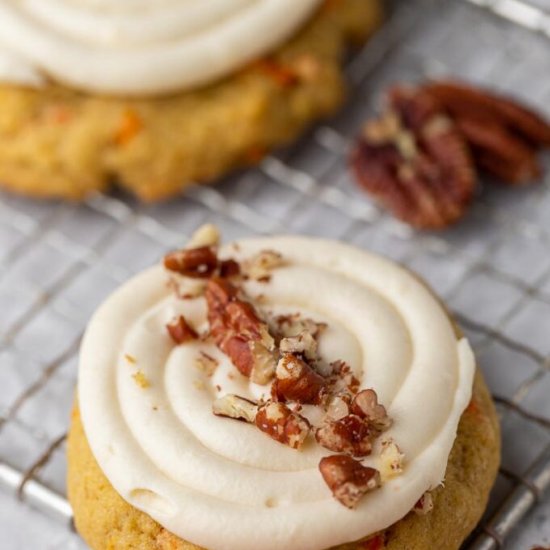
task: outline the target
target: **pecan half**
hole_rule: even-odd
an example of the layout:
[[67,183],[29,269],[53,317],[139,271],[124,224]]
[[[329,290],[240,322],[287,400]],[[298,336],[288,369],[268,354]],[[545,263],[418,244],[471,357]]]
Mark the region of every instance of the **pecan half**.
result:
[[332,451],[346,454],[357,457],[362,457],[367,456],[371,453],[373,440],[380,434],[371,428],[368,423],[358,416],[353,414],[349,414],[337,420],[327,420],[321,427],[316,430],[315,437],[318,443],[322,446]]
[[432,229],[445,227],[461,218],[472,200],[476,179],[467,145],[451,119],[443,113],[435,99],[425,90],[403,87],[395,87],[388,93],[388,109],[379,119],[368,122],[351,155],[351,163],[359,183],[383,205],[404,221],[418,228]]
[[216,415],[245,421],[249,423],[254,423],[255,421],[258,408],[257,404],[245,398],[233,394],[229,394],[214,400],[212,409],[214,414]]
[[333,455],[322,459],[319,464],[319,469],[325,482],[337,500],[345,506],[351,509],[355,508],[361,499],[366,493],[379,487],[380,485],[380,478],[379,473],[375,469],[363,466],[361,463],[346,455]]
[[187,322],[183,315],[181,315],[172,320],[172,322],[166,325],[167,330],[169,334],[172,339],[176,344],[180,344],[188,341],[193,340],[198,338],[198,334]]
[[208,311],[207,315],[210,326],[210,332],[219,348],[224,352],[243,375],[249,377],[254,383],[267,384],[272,378],[276,369],[275,345],[267,326],[259,317],[251,304],[240,299],[237,288],[226,280],[219,278],[213,278],[208,281],[205,293]]
[[218,260],[216,255],[210,246],[204,246],[202,247],[180,250],[167,254],[164,258],[164,265],[166,269],[179,273],[181,275],[192,278],[209,278],[214,272],[218,265]]
[[356,394],[351,403],[351,412],[367,420],[369,424],[377,430],[384,431],[390,428],[392,424],[392,420],[388,416],[385,407],[378,403],[378,398],[376,392],[372,389],[365,389]]
[[431,82],[423,88],[441,104],[454,120],[472,149],[474,159],[480,168],[502,181],[512,184],[525,184],[538,177],[541,171],[536,155],[537,149],[550,146],[550,124],[537,114],[512,100],[492,93],[456,82]]
[[308,403],[316,404],[320,403],[323,393],[326,387],[326,382],[324,378],[318,374],[302,359],[291,353],[284,353],[277,365],[275,373],[276,375],[276,390],[278,395],[287,400],[296,401],[303,404]]
[[303,445],[310,431],[311,427],[307,419],[292,410],[283,403],[269,401],[259,406],[255,421],[257,427],[273,439],[294,449],[300,449]]

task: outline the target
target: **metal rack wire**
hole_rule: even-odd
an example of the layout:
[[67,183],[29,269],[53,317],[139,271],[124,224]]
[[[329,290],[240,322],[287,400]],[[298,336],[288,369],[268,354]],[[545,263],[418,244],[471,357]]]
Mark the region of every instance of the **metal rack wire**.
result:
[[398,3],[385,27],[353,58],[347,68],[353,91],[347,108],[337,118],[317,127],[294,147],[266,158],[257,169],[235,174],[214,187],[196,187],[171,204],[146,206],[125,197],[96,195],[81,205],[42,204],[5,195],[0,195],[0,393],[0,486],[70,526],[71,510],[64,496],[64,443],[76,373],[76,355],[86,320],[103,297],[135,272],[158,259],[168,249],[183,243],[194,227],[207,220],[217,222],[228,240],[245,234],[290,231],[335,237],[381,252],[423,274],[449,304],[473,344],[498,405],[503,429],[503,465],[486,516],[466,547],[478,550],[506,547],[507,537],[550,486],[550,388],[550,344],[546,334],[550,325],[550,179],[523,191],[492,187],[482,190],[470,215],[460,226],[442,234],[419,234],[390,218],[357,190],[346,169],[346,150],[361,122],[374,108],[379,91],[389,82],[449,74],[496,87],[524,98],[549,114],[550,82],[542,76],[550,73],[550,15],[534,0],[530,3],[518,0],[416,0]]

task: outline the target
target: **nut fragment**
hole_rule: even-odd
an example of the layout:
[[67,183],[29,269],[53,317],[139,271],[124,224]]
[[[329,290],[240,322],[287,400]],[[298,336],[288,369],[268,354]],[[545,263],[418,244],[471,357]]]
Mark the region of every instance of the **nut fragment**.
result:
[[402,473],[404,465],[404,455],[392,438],[382,441],[382,449],[380,455],[380,472],[382,480],[385,481],[394,477]]
[[328,378],[330,387],[330,394],[334,396],[339,396],[347,400],[351,401],[351,398],[358,392],[360,382],[355,376],[349,364],[343,361],[340,360],[332,362],[329,366],[331,370]]
[[434,506],[432,494],[429,492],[425,492],[416,503],[413,510],[417,515],[425,515],[431,512]]
[[385,407],[378,403],[378,398],[376,392],[372,389],[367,389],[359,392],[353,399],[351,406],[351,411],[362,418],[366,419],[371,426],[380,431],[384,431],[390,428],[392,424],[392,420],[388,416]]
[[310,332],[304,330],[297,335],[283,338],[279,344],[280,351],[283,353],[303,354],[307,359],[312,360],[316,359],[317,355],[317,342]]
[[279,361],[276,368],[276,386],[277,394],[285,399],[302,403],[311,403],[316,404],[320,403],[326,384],[325,379],[318,374],[302,359],[291,353],[284,353],[282,357]]
[[337,420],[333,420],[327,419],[323,425],[317,429],[315,436],[318,443],[324,447],[332,451],[346,454],[357,457],[363,457],[371,454],[373,440],[378,436],[378,432],[370,427],[368,423],[358,416],[353,414],[349,414]]
[[452,121],[441,111],[437,102],[426,92],[421,89],[396,87],[388,93],[389,108],[380,119],[368,122],[351,156],[351,163],[359,183],[383,205],[404,221],[418,228],[432,229],[447,226],[462,217],[471,201],[475,184],[475,175],[466,143]]
[[361,499],[366,493],[379,487],[380,485],[380,477],[378,471],[372,468],[363,466],[361,463],[346,455],[334,455],[320,459],[319,468],[325,482],[332,492],[334,497],[345,506],[351,509],[355,508]]
[[306,418],[288,408],[285,404],[277,402],[269,401],[259,406],[255,420],[256,426],[262,431],[267,434],[273,439],[294,449],[300,449],[303,445],[310,431],[310,425]]
[[271,250],[262,250],[254,256],[242,263],[242,268],[243,274],[251,279],[259,281],[268,281],[273,270],[283,265],[284,261],[282,255],[278,252]]
[[245,421],[254,424],[258,408],[256,403],[242,397],[232,394],[228,394],[213,401],[213,413],[216,415]]
[[277,363],[274,352],[275,348],[275,343],[266,324],[258,316],[253,306],[239,298],[237,288],[228,281],[220,278],[214,278],[208,281],[205,294],[208,311],[208,320],[210,324],[210,331],[218,347],[227,355],[242,374],[258,384],[267,384],[273,377]]
[[275,318],[275,322],[277,331],[283,337],[293,337],[298,335],[303,332],[308,332],[313,338],[317,338],[322,331],[326,329],[327,324],[314,321],[311,319],[302,317],[299,313],[288,315],[280,315]]
[[213,250],[208,246],[205,246],[196,248],[180,250],[167,254],[164,259],[164,265],[166,269],[179,273],[181,275],[192,278],[207,278],[211,276],[217,268],[218,262],[217,257]]
[[213,357],[206,353],[201,351],[199,356],[196,360],[196,364],[197,368],[203,372],[208,377],[212,376],[216,369],[219,364],[217,360]]
[[167,330],[169,334],[173,341],[177,344],[181,344],[188,341],[193,340],[198,338],[198,335],[194,329],[190,327],[183,315],[179,315],[179,316],[173,319],[172,322],[166,325]]
[[540,167],[535,155],[537,148],[550,147],[550,125],[540,116],[510,99],[496,95],[487,91],[456,82],[444,81],[429,83],[423,88],[429,93],[443,106],[455,121],[472,148],[474,159],[480,167],[504,182],[514,184],[525,184],[540,175]]
[[218,246],[220,241],[220,233],[218,227],[212,224],[205,224],[201,226],[192,234],[191,238],[187,244],[187,248],[210,247]]

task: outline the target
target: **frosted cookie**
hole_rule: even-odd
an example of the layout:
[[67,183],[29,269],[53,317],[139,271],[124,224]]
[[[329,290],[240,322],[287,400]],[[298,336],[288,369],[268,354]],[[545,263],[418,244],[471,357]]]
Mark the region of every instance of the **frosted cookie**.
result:
[[68,443],[68,488],[78,530],[92,548],[134,548],[240,550],[292,548],[296,550],[353,549],[458,549],[483,512],[499,464],[499,429],[494,407],[466,339],[458,333],[441,304],[415,275],[383,258],[338,242],[301,237],[270,237],[246,239],[219,247],[214,229],[203,230],[187,249],[168,254],[163,262],[130,280],[105,301],[91,320],[81,350],[78,396]]
[[57,0],[17,4],[12,0],[0,0],[0,186],[31,196],[78,199],[116,183],[145,200],[158,200],[179,193],[187,184],[211,181],[234,168],[258,162],[266,152],[295,138],[313,121],[333,112],[342,103],[344,86],[342,67],[343,55],[350,45],[365,41],[382,19],[381,0],[243,0],[195,2],[141,0],[136,3],[103,0],[80,2]]

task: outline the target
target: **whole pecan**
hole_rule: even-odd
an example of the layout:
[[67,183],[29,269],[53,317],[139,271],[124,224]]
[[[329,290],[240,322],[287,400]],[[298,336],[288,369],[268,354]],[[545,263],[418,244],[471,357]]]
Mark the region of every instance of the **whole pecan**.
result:
[[268,401],[259,407],[255,419],[256,426],[273,439],[294,449],[298,449],[302,447],[310,431],[311,427],[307,419],[280,402]]
[[218,347],[226,354],[241,373],[245,376],[250,377],[253,382],[264,384],[270,381],[274,374],[276,365],[275,344],[266,324],[260,319],[252,305],[238,297],[238,289],[228,281],[215,276],[208,281],[205,293],[207,305],[207,315],[210,326],[210,332]]
[[207,278],[211,276],[218,267],[218,260],[216,255],[210,246],[203,246],[201,247],[180,250],[167,254],[164,258],[164,265],[166,269],[176,272],[184,276],[194,278]]
[[362,418],[354,414],[349,414],[337,420],[327,420],[321,427],[316,430],[315,436],[318,443],[331,451],[348,454],[352,456],[359,457],[367,456],[371,453],[373,440],[380,434],[375,430]]
[[346,455],[334,455],[320,459],[319,468],[325,482],[332,492],[334,497],[345,506],[351,509],[355,508],[363,496],[368,492],[380,486],[380,477],[378,471],[372,468],[363,466],[361,463]]
[[323,393],[326,387],[326,382],[324,378],[318,374],[302,359],[291,353],[284,353],[277,365],[275,373],[276,377],[276,390],[278,395],[284,399],[304,404],[308,403],[319,404]]
[[169,334],[172,339],[176,344],[180,344],[198,338],[198,334],[187,322],[183,315],[179,315],[179,316],[172,320],[172,322],[166,325],[167,330]]
[[537,149],[550,146],[550,125],[542,117],[512,100],[481,89],[472,87],[458,82],[441,81],[427,84],[424,89],[435,98],[454,120],[472,149],[474,159],[478,166],[502,181],[513,184],[524,184],[538,177],[541,171],[536,156]]
[[463,216],[472,199],[476,180],[468,148],[462,136],[452,121],[442,110],[430,94],[422,89],[407,87],[395,87],[388,92],[388,109],[379,119],[368,122],[351,155],[351,163],[359,183],[383,205],[404,221],[418,228],[432,229],[445,227]]

